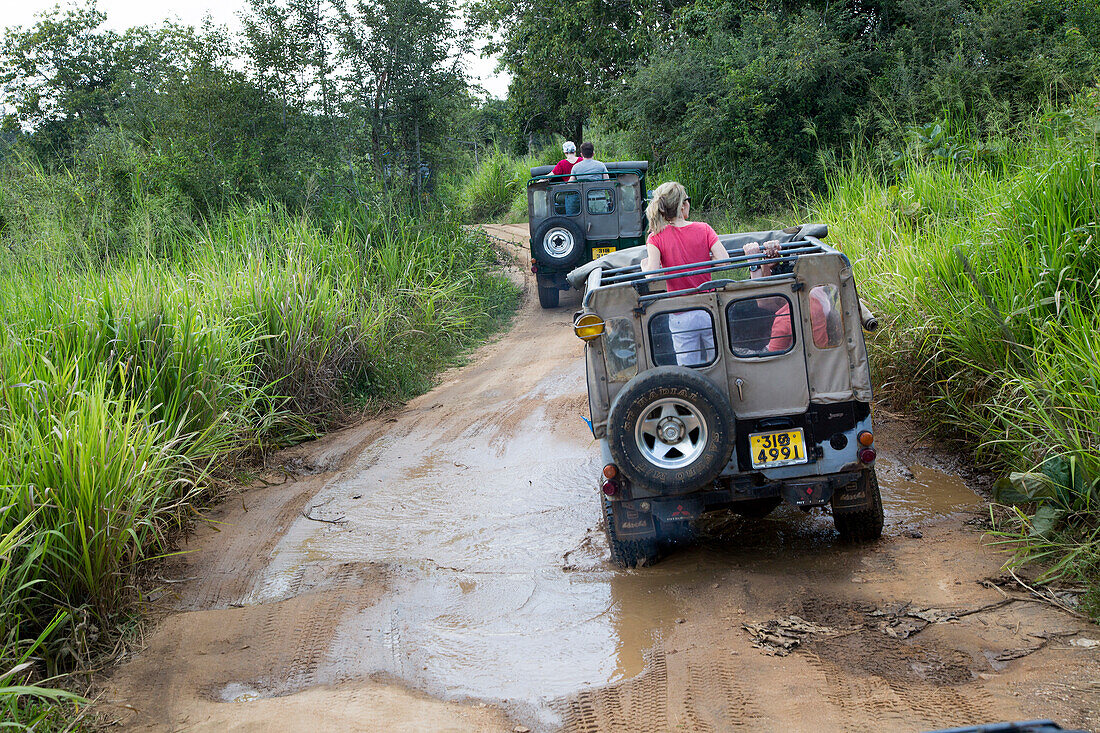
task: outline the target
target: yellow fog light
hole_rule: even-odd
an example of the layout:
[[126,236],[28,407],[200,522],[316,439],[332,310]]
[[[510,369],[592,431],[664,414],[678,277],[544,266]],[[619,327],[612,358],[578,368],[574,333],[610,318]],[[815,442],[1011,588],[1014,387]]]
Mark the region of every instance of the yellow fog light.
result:
[[582,340],[589,341],[598,337],[604,332],[605,324],[601,318],[594,314],[586,314],[578,317],[574,323],[574,330],[576,335]]

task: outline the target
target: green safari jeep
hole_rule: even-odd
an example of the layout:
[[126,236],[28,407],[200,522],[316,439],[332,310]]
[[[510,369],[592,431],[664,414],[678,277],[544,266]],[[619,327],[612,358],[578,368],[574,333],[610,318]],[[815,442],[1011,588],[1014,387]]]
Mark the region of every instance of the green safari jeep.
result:
[[533,167],[527,186],[530,234],[531,269],[536,275],[540,304],[544,308],[558,307],[560,291],[571,289],[565,275],[577,267],[609,253],[644,244],[646,231],[645,208],[645,176],[649,166],[646,161],[607,162],[608,179],[569,182],[569,175],[551,175],[552,166]]

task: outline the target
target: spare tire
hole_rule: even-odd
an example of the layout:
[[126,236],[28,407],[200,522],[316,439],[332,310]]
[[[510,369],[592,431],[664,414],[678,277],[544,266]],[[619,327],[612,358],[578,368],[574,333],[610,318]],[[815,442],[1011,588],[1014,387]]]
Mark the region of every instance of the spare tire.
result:
[[586,247],[585,237],[578,222],[566,217],[551,217],[543,222],[535,231],[531,244],[533,258],[541,264],[563,270],[572,269],[583,257]]
[[735,421],[728,400],[718,388],[696,371],[679,365],[654,368],[636,376],[622,388],[609,412],[607,433],[610,452],[615,463],[628,479],[645,487],[667,493],[681,493],[703,487],[719,475],[729,461],[734,445]]

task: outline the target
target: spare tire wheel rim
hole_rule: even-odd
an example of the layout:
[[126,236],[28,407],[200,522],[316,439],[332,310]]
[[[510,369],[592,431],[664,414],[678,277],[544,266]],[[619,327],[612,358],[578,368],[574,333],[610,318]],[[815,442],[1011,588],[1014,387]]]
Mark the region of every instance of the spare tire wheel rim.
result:
[[636,443],[644,459],[655,466],[665,469],[678,469],[691,465],[702,455],[706,448],[708,436],[706,421],[697,407],[688,401],[678,398],[665,398],[653,402],[643,410],[636,423],[635,434]]
[[544,243],[545,249],[548,255],[557,259],[563,259],[569,256],[573,252],[575,245],[574,234],[564,227],[554,227],[549,230],[544,237]]

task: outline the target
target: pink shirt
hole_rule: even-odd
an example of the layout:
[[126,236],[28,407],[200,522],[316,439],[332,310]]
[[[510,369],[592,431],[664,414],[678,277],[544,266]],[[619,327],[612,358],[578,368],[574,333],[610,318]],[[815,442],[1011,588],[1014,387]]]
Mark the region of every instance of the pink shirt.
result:
[[[667,225],[658,233],[650,236],[648,240],[661,252],[661,268],[711,261],[710,249],[719,240],[717,234],[710,225],[703,222],[692,222],[682,227]],[[668,292],[693,288],[712,279],[709,271],[667,280]]]

